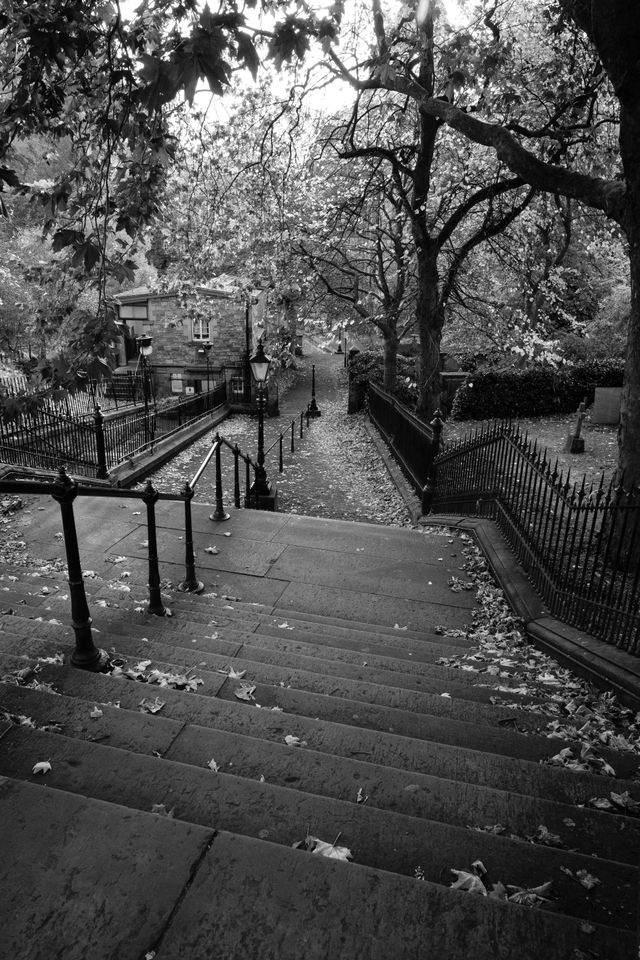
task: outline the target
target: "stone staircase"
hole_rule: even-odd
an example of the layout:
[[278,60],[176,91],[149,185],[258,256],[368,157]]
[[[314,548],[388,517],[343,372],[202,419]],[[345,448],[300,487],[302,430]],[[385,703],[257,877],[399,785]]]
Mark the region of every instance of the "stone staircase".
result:
[[[209,589],[201,597],[170,593],[171,618],[150,617],[141,609],[145,578],[139,565],[130,562],[131,576],[124,582],[114,566],[85,581],[98,642],[112,657],[111,672],[91,675],[66,665],[75,639],[68,622],[68,586],[62,574],[6,567],[0,581],[0,719],[0,820],[3,839],[1,955],[18,960],[43,958],[145,960],[336,960],[504,958],[630,960],[637,955],[639,818],[597,810],[588,801],[615,792],[640,799],[636,754],[602,749],[601,756],[615,768],[617,779],[542,762],[573,743],[548,736],[538,696],[522,693],[517,669],[509,678],[473,673],[437,662],[468,653],[470,642],[463,630],[438,626],[435,614],[416,630],[416,600],[406,601],[408,624],[391,622],[403,605],[394,597],[391,616],[362,619],[363,606],[346,617],[337,591],[334,614],[317,612],[320,602],[291,610],[286,589],[277,603],[253,600],[249,575],[243,581],[242,600]],[[336,852],[348,847],[351,862],[311,852],[314,842],[317,837]],[[352,540],[355,524],[333,525],[331,533]],[[354,553],[354,580],[365,573]],[[33,774],[34,764],[46,761],[51,769]],[[460,615],[471,619],[470,599]]]

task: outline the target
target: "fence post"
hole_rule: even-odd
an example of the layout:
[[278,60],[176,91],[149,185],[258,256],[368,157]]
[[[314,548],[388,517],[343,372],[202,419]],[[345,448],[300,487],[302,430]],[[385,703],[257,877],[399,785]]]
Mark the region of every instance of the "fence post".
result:
[[283,459],[283,434],[281,433],[279,437],[279,473],[283,473],[284,468]]
[[215,441],[216,443],[215,462],[216,476],[216,507],[214,512],[210,515],[210,519],[216,521],[221,521],[228,520],[230,516],[224,510],[221,471],[221,447],[222,443],[219,433],[216,433]]
[[159,569],[158,563],[155,506],[159,496],[158,492],[154,487],[151,480],[147,480],[142,496],[142,500],[146,504],[147,512],[148,554],[149,584],[148,582],[149,602],[146,612],[160,616],[164,616],[166,612],[161,597]]
[[95,432],[95,436],[97,459],[97,465],[96,478],[101,479],[108,479],[108,475],[106,459],[106,453],[104,431],[104,418],[100,406],[96,405],[94,414]]
[[191,502],[194,496],[194,490],[186,481],[181,492],[184,498],[185,510],[185,544],[186,548],[185,563],[185,579],[178,585],[178,589],[183,592],[201,593],[204,589],[204,583],[198,580],[195,571],[195,556],[193,548],[193,540],[191,506]]
[[435,460],[440,450],[441,438],[443,426],[442,411],[438,408],[435,412],[434,417],[430,423],[431,428],[433,432],[433,439],[430,450],[430,462],[428,467],[427,480],[421,491],[421,510],[423,515],[427,515],[431,511],[436,485],[436,465]]
[[78,493],[78,484],[68,476],[63,466],[60,466],[53,488],[52,496],[60,505],[68,572],[68,579],[71,602],[72,625],[75,635],[75,648],[71,658],[72,666],[97,672],[105,668],[108,662],[107,653],[94,645],[91,627],[92,622],[87,602],[82,573],[73,508],[73,503]]
[[295,419],[291,423],[291,438],[290,447],[291,453],[295,453],[295,440],[294,436],[295,430]]

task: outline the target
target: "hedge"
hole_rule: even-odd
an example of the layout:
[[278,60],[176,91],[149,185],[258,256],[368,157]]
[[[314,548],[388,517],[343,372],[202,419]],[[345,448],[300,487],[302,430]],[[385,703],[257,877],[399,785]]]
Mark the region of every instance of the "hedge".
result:
[[522,370],[510,370],[477,372],[457,391],[451,411],[451,418],[456,420],[528,417],[574,412],[585,398],[588,405],[593,404],[595,387],[622,387],[624,368],[618,361],[602,360],[587,362],[558,369],[539,367]]

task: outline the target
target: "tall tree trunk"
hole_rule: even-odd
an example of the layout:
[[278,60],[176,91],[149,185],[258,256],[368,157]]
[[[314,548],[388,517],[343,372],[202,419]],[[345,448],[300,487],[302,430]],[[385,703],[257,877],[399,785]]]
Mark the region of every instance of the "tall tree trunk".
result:
[[416,307],[416,315],[420,345],[419,396],[417,408],[419,413],[430,419],[440,404],[441,387],[440,368],[440,350],[444,317],[444,312],[440,294],[439,280],[437,264],[437,247],[435,243],[430,242],[417,247],[417,265],[418,285]]
[[629,244],[631,295],[631,309],[629,323],[619,437],[619,470],[625,474],[625,486],[640,485],[640,96],[636,96],[631,107],[622,103],[620,134],[621,155],[624,169],[627,189],[627,206],[624,225]]
[[384,335],[384,360],[383,383],[384,389],[390,392],[395,393],[397,376],[397,353],[399,342],[398,337],[392,333],[388,333]]

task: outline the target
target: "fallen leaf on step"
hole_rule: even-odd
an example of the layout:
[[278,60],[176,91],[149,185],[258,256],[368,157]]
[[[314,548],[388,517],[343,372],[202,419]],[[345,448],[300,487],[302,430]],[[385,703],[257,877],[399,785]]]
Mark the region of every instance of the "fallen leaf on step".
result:
[[640,812],[640,804],[631,797],[628,791],[624,791],[621,795],[612,791],[610,794],[611,798],[616,805],[626,810],[630,813],[637,814]]
[[539,825],[535,834],[525,837],[529,842],[543,844],[549,846],[557,846],[555,847],[565,846],[559,835],[550,832],[545,825]]
[[306,848],[310,853],[319,855],[324,857],[346,861],[353,858],[351,851],[347,848],[342,846],[337,846],[337,840],[333,844],[323,841],[318,838],[308,835],[304,841],[299,841],[293,844],[293,847],[299,849]]
[[441,694],[441,697],[451,699],[451,694],[446,692],[445,692]]
[[153,804],[151,810],[152,813],[168,818],[174,818],[174,812],[175,808],[168,810],[167,809],[164,803],[159,804]]
[[286,735],[284,738],[284,742],[289,746],[298,746],[302,747],[307,746],[307,742],[303,740],[296,736],[290,735]]
[[32,770],[32,774],[44,774],[48,772],[52,769],[51,763],[48,761],[40,761],[35,764]]
[[90,717],[93,719],[96,719],[103,716],[103,711],[101,710],[96,706],[97,707],[94,707],[90,713]]
[[479,894],[483,896],[487,896],[488,892],[482,881],[477,875],[461,870],[452,869],[451,872],[456,875],[457,879],[451,884],[451,889],[456,889],[475,894]]
[[140,703],[140,712],[147,712],[153,714],[157,713],[164,707],[166,702],[162,701],[157,697],[152,701],[145,697]]
[[507,889],[509,893],[507,899],[512,902],[522,905],[533,907],[548,900],[552,885],[551,880],[534,888],[524,888],[507,884]]
[[226,537],[231,537],[231,533],[230,532],[226,532],[222,534]]
[[600,879],[590,874],[584,869],[576,871],[576,877],[581,884],[581,885],[590,890],[601,883]]
[[279,624],[278,623],[278,628],[283,629],[293,630],[294,628],[289,625],[288,622],[285,621]]
[[394,629],[405,631],[409,628],[405,625],[406,626],[401,626],[397,623],[394,624]]
[[364,795],[362,788],[360,787],[358,791],[356,799],[356,803],[361,804],[365,803],[369,799],[369,795]]
[[151,664],[153,660],[142,660],[133,668],[136,670],[143,671],[147,669]]
[[205,552],[210,554],[215,555],[219,554],[219,549],[215,546],[209,546],[205,548]]
[[219,766],[217,762],[212,758],[207,764],[208,767],[214,772],[219,772]]
[[236,698],[240,700],[249,702],[254,700],[253,694],[256,688],[255,685],[244,683],[233,691]]
[[590,874],[584,869],[576,871],[575,876],[572,870],[564,866],[560,866],[560,870],[572,879],[574,879],[584,887],[589,890],[600,884],[601,882],[598,878]]

